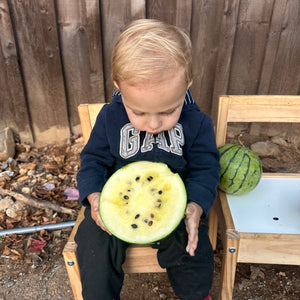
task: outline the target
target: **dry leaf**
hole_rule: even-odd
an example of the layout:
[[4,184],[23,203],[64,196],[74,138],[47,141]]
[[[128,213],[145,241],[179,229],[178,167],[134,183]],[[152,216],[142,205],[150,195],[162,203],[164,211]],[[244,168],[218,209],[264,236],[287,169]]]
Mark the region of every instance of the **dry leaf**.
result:
[[5,245],[5,247],[2,253],[4,255],[10,255],[12,251],[11,250],[8,246]]
[[46,241],[34,240],[33,240],[29,249],[29,250],[38,251],[40,250],[47,244]]

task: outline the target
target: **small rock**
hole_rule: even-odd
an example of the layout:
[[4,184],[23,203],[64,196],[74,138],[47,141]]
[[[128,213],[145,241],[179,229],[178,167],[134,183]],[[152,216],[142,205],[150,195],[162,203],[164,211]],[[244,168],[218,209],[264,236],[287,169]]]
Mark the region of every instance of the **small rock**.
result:
[[264,142],[257,142],[253,144],[250,146],[251,150],[255,152],[258,156],[274,156],[278,155],[279,151],[279,147],[276,145],[268,141]]
[[15,153],[15,142],[13,133],[12,129],[8,127],[1,131],[0,132],[0,161],[4,161],[8,159],[10,157],[14,157]]
[[14,281],[8,281],[7,284],[8,289],[9,288],[13,286],[15,283]]
[[27,195],[31,193],[31,189],[28,187],[23,187],[21,191],[22,191],[23,194],[27,194]]
[[11,218],[16,218],[17,217],[17,213],[14,209],[10,208],[9,207],[6,211],[6,215]]
[[32,176],[31,177],[35,175],[36,171],[34,170],[29,170],[27,173],[28,176]]
[[283,137],[279,136],[275,136],[271,138],[272,143],[286,147],[288,146],[288,143],[287,142]]
[[5,211],[13,205],[14,205],[14,202],[11,197],[7,196],[0,200],[0,211]]
[[12,208],[17,211],[21,210],[22,209],[26,206],[23,202],[19,201],[17,201],[13,204]]

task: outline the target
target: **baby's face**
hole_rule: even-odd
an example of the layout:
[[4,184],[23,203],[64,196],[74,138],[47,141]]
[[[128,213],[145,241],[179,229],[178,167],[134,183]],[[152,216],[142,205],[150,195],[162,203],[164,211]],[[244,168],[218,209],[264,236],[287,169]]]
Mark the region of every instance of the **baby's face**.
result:
[[141,131],[145,131],[153,134],[170,129],[178,122],[184,102],[187,88],[184,78],[183,72],[177,72],[157,83],[149,81],[134,85],[129,85],[122,81],[119,85],[115,84],[120,90],[122,95],[122,99],[129,119],[133,126]]

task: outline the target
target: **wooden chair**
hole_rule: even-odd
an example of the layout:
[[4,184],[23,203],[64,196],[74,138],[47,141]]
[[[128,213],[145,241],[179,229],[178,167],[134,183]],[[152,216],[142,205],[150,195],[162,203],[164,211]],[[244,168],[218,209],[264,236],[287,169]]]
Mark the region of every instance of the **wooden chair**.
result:
[[[216,245],[217,230],[219,221],[219,232],[224,248],[221,279],[221,287],[219,299],[232,299],[236,268],[237,263],[254,263],[300,265],[300,174],[274,173],[266,173],[256,188],[248,194],[240,196],[230,196],[220,190],[210,217],[209,222],[211,229],[211,237],[213,245]],[[225,144],[226,135],[228,122],[300,122],[300,96],[221,96],[219,102],[218,119],[216,133],[217,146]]]
[[[132,245],[127,249],[126,260],[123,267],[125,273],[138,273],[161,272],[165,272],[165,270],[160,267],[157,261],[157,250],[153,249],[149,246],[137,245]],[[79,300],[83,299],[81,293],[82,289],[79,268],[76,255],[76,243],[74,239],[79,225],[84,218],[84,208],[82,208],[79,214],[74,227],[63,251],[63,255],[69,278],[75,300]],[[95,124],[96,118],[104,103],[100,104],[83,104],[78,107],[78,110],[83,134],[84,144],[88,141],[92,128]]]

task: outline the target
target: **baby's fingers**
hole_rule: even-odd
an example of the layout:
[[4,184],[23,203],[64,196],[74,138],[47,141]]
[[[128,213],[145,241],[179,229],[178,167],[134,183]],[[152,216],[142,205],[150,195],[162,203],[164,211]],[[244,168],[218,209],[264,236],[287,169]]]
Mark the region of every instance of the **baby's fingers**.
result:
[[190,232],[188,234],[188,243],[186,249],[187,252],[192,256],[196,255],[195,254],[195,251],[197,247],[198,243],[198,232],[193,227]]

